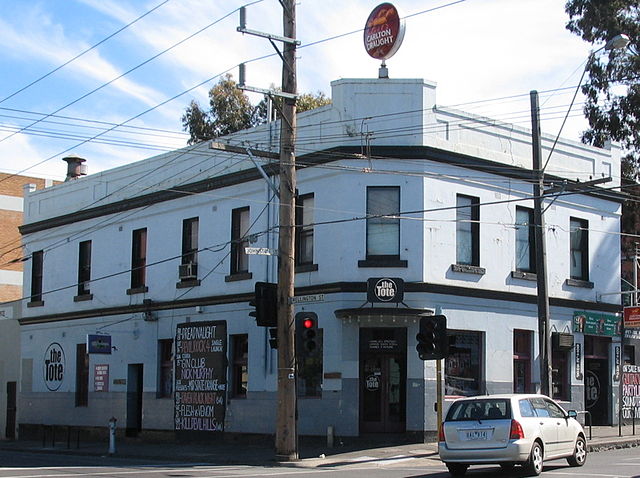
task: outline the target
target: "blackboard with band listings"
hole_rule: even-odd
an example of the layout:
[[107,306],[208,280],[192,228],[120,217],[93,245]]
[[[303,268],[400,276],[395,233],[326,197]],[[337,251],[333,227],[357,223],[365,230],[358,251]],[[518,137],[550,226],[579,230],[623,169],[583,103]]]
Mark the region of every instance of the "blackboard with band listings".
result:
[[226,321],[179,323],[176,328],[175,345],[175,372],[174,415],[175,431],[182,438],[205,438],[215,432],[223,432],[226,407],[227,328]]

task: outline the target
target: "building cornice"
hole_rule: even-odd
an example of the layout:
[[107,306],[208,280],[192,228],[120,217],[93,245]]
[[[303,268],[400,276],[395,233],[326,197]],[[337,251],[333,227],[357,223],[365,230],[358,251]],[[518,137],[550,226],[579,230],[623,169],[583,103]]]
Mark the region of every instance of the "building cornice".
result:
[[[195,194],[202,193],[260,179],[260,175],[256,168],[249,169],[174,187],[169,190],[163,190],[118,201],[23,225],[19,227],[21,234],[25,235],[82,221],[119,213],[168,201]],[[427,146],[372,146],[370,150],[373,157],[403,160],[422,160],[438,162],[495,175],[531,182],[535,179],[532,171],[518,167]],[[361,154],[361,148],[357,146],[341,146],[297,157],[297,169],[339,161],[364,158]],[[616,202],[622,202],[628,197],[621,193],[602,189],[579,193],[589,195]],[[272,163],[262,167],[268,175],[278,174],[278,163]],[[563,178],[550,175],[544,175],[549,182],[562,182]]]
[[[234,294],[210,296],[180,300],[164,301],[153,301],[136,305],[127,305],[81,310],[52,314],[47,314],[19,319],[20,325],[28,325],[90,318],[94,317],[158,311],[217,305],[221,305],[248,302],[253,299],[253,293]],[[418,282],[405,282],[405,293],[425,293],[510,302],[537,304],[535,295],[473,288],[441,284]],[[367,282],[348,282],[344,281],[296,288],[296,296],[316,294],[360,293],[366,300]],[[621,306],[616,304],[558,298],[551,297],[550,306],[581,310],[614,313],[621,312]]]

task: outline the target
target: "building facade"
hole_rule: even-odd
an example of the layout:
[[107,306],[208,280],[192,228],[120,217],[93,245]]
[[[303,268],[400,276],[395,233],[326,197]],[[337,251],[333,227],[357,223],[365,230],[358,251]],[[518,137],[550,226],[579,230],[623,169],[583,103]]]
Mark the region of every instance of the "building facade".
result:
[[[298,432],[305,435],[323,435],[331,425],[339,437],[373,433],[431,434],[436,428],[436,362],[418,359],[416,337],[421,316],[446,315],[451,354],[443,361],[445,403],[460,395],[535,391],[540,381],[532,211],[531,131],[435,105],[436,85],[422,80],[345,79],[332,82],[332,104],[299,115],[297,132],[296,285]],[[240,150],[219,150],[206,142],[27,195],[28,212],[21,230],[29,258],[21,323],[22,382],[20,424],[25,430],[47,424],[104,427],[112,415],[131,435],[146,431],[273,433],[275,428],[277,356],[268,327],[258,327],[251,313],[255,282],[277,282],[277,198],[270,182],[277,182],[277,162],[260,155],[257,160],[270,180],[264,178],[242,148],[277,151],[278,124],[268,124],[221,139]],[[547,199],[545,212],[552,341],[553,393],[566,407],[590,411],[596,423],[615,422],[620,359],[620,297],[609,294],[619,290],[621,196],[615,192],[620,176],[618,148],[599,149],[562,139],[556,146],[547,171],[556,183],[611,175],[609,186]],[[543,146],[548,153],[554,138],[543,137]]]
[[23,221],[23,196],[26,192],[54,185],[52,180],[0,173],[0,342],[0,438],[11,439],[16,437],[17,400],[19,369],[19,327],[18,320],[22,295],[22,268],[23,270],[21,236],[18,230]]

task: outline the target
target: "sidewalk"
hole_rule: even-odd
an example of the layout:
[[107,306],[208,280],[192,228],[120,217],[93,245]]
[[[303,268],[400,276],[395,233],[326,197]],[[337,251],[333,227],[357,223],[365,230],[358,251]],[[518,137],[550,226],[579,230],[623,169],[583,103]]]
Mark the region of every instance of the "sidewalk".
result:
[[[387,439],[347,438],[342,441],[336,438],[336,445],[330,449],[321,437],[302,437],[299,444],[300,459],[294,462],[279,463],[276,459],[272,437],[252,438],[245,440],[241,438],[231,440],[216,440],[208,442],[183,443],[173,442],[151,442],[140,439],[122,438],[117,441],[115,457],[154,460],[170,463],[204,463],[275,466],[279,465],[315,468],[354,464],[375,463],[388,464],[402,461],[426,459],[430,461],[438,460],[437,443],[394,443]],[[65,440],[54,444],[31,441],[0,441],[0,449],[44,453],[59,453],[75,455],[108,456],[108,442],[91,442],[69,443]],[[636,435],[632,436],[632,426],[627,426],[622,428],[622,437],[618,436],[618,427],[594,427],[592,431],[592,438],[589,440],[589,428],[585,429],[589,451],[594,452],[617,448],[623,448],[640,446],[640,425],[636,430]]]

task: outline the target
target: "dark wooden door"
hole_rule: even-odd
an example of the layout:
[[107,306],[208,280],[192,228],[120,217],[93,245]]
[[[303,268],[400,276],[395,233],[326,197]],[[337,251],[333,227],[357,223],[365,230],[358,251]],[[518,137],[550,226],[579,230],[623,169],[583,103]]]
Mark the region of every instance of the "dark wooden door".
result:
[[360,429],[362,433],[403,433],[406,428],[406,329],[398,328],[369,328],[361,329],[360,378]]

